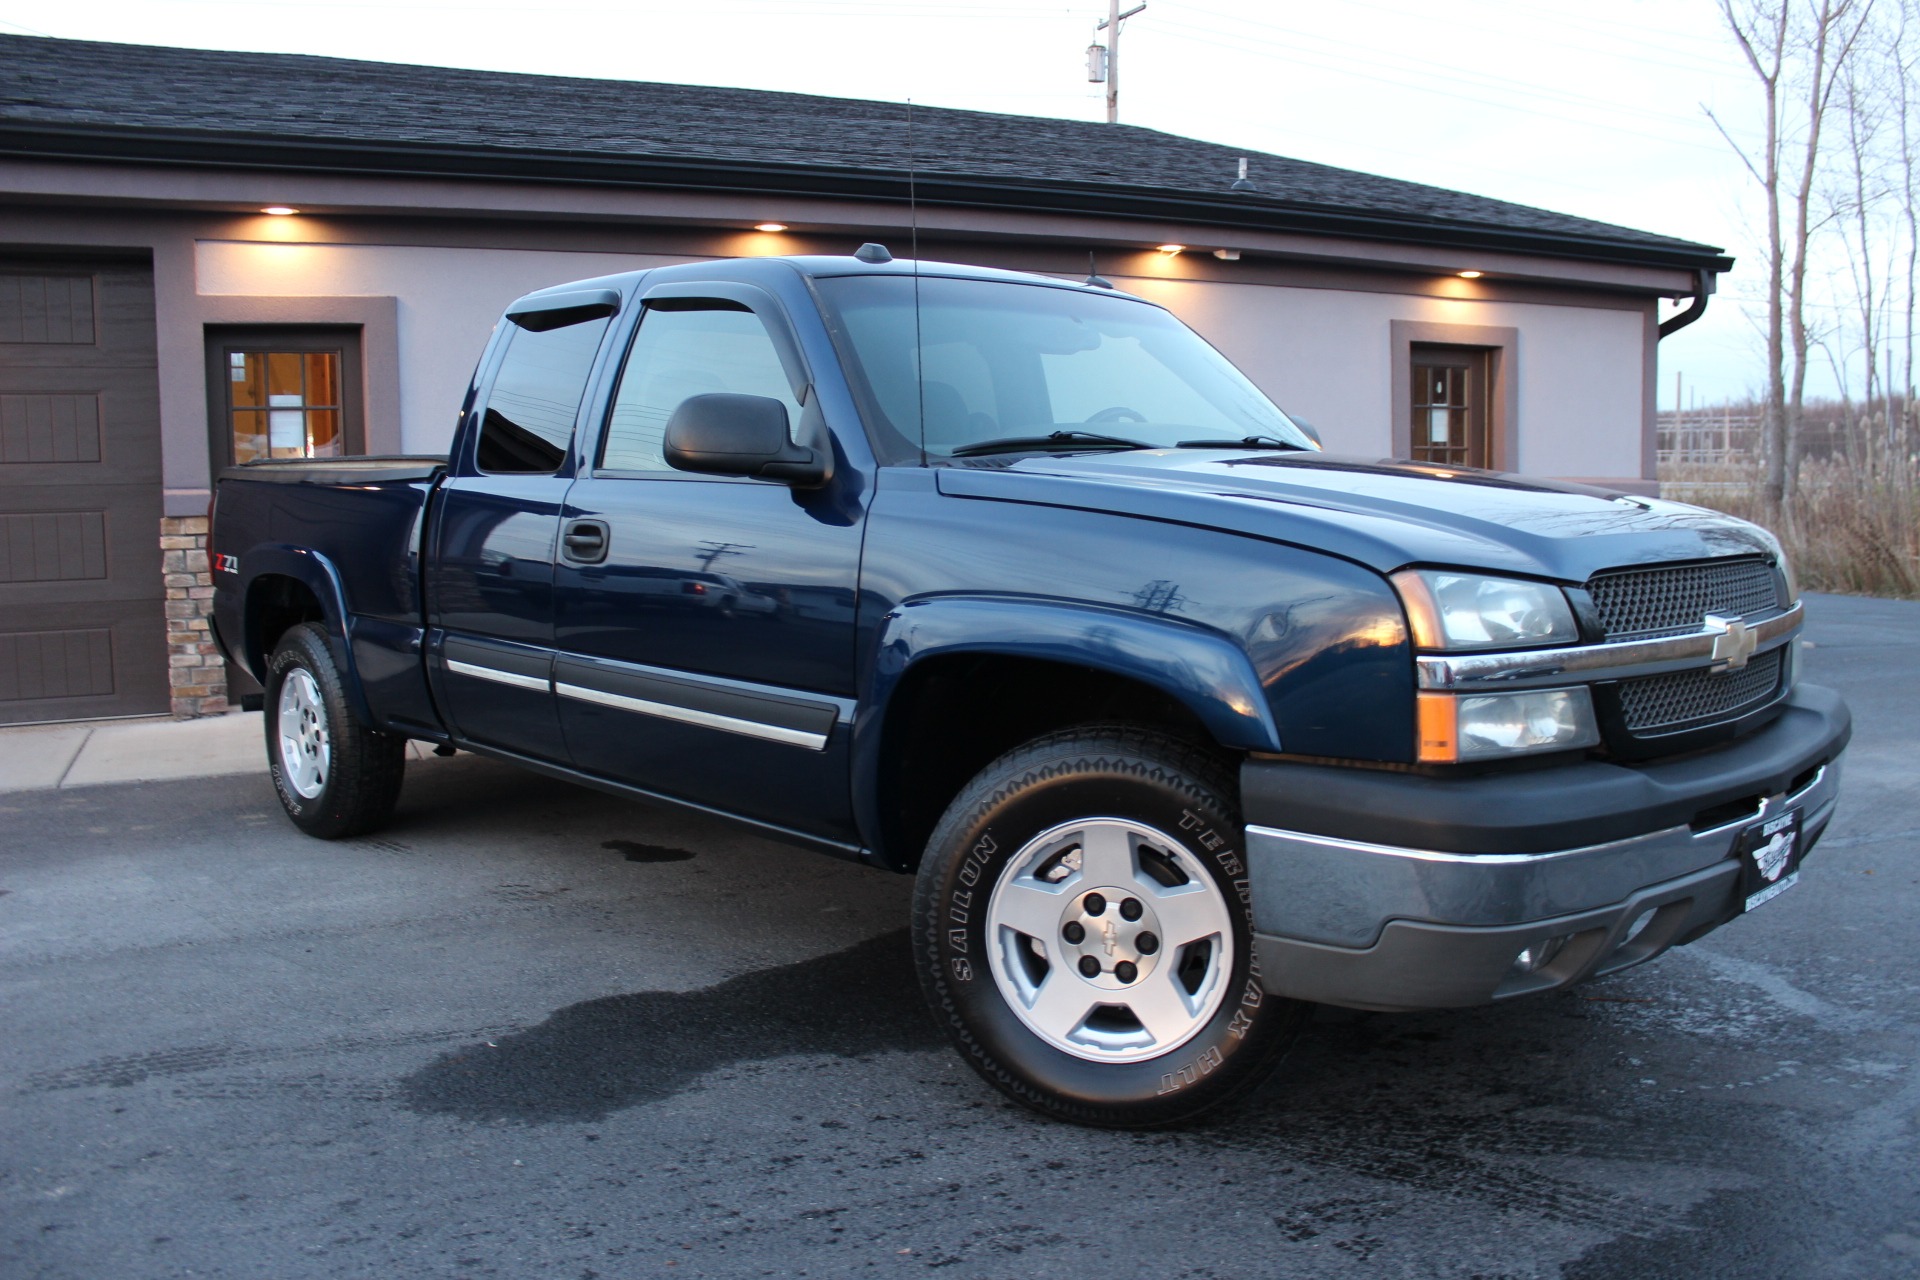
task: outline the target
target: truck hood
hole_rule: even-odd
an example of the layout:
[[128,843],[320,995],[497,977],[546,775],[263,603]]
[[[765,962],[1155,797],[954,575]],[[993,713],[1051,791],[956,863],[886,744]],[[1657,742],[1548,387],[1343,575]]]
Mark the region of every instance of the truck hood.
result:
[[1579,584],[1600,568],[1776,552],[1771,536],[1748,522],[1687,505],[1583,486],[1500,473],[1323,454],[1184,449],[979,460],[980,465],[952,465],[937,470],[938,489],[955,497],[1075,508],[1211,528],[1300,546],[1352,559],[1384,574],[1413,564],[1524,574]]

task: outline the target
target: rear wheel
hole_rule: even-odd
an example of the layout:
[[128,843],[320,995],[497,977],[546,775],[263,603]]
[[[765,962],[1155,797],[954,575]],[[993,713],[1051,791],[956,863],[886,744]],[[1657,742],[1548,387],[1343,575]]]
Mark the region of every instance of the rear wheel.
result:
[[1264,993],[1258,979],[1230,773],[1213,757],[1173,738],[1128,728],[1094,728],[1049,735],[1008,753],[981,772],[955,800],[931,838],[914,897],[915,946],[923,989],[968,1062],[989,1082],[1023,1104],[1061,1118],[1094,1125],[1143,1127],[1180,1122],[1238,1097],[1268,1075],[1304,1022],[1307,1006]]
[[276,792],[289,817],[308,834],[327,839],[363,834],[386,823],[397,801],[404,775],[405,738],[378,732],[361,725],[352,715],[331,640],[319,624],[303,623],[286,631],[269,662],[263,702],[267,754]]

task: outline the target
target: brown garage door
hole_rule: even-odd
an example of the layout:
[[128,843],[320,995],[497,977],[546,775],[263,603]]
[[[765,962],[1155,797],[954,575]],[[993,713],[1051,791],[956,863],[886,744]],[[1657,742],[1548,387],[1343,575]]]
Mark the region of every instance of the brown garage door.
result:
[[165,712],[169,706],[159,531],[161,474],[152,272],[145,263],[91,262],[0,256],[0,724]]

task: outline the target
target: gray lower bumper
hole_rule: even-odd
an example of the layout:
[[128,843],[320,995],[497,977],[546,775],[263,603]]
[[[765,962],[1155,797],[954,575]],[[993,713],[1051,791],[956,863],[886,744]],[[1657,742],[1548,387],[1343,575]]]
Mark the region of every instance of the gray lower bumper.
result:
[[[1681,826],[1605,843],[1544,853],[1495,855],[1434,852],[1352,841],[1255,825],[1246,830],[1255,906],[1256,946],[1264,986],[1277,994],[1348,1007],[1385,1010],[1474,1006],[1558,987],[1637,964],[1709,931],[1739,912],[1736,844],[1758,815],[1749,814],[1700,832]],[[1841,763],[1836,757],[1793,794],[1768,798],[1766,813],[1799,808],[1809,845],[1832,819]],[[1528,973],[1515,967],[1518,952],[1561,939],[1552,961]]]

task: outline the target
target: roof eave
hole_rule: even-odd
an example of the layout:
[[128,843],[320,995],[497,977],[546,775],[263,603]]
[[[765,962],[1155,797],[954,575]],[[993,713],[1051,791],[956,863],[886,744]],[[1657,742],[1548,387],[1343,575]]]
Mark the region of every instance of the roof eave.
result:
[[[62,125],[13,120],[0,122],[0,156],[369,176],[492,179],[736,193],[834,196],[905,204],[910,182],[904,171],[784,164],[751,165],[716,159],[382,143],[259,135]],[[1664,244],[1276,201],[1224,191],[1220,194],[1092,183],[1045,182],[921,171],[913,181],[919,199],[929,204],[1055,214],[1156,218],[1199,226],[1360,238],[1394,243],[1503,251],[1579,260],[1724,273],[1733,263],[1716,247],[1677,242]]]

